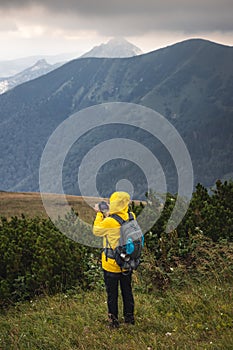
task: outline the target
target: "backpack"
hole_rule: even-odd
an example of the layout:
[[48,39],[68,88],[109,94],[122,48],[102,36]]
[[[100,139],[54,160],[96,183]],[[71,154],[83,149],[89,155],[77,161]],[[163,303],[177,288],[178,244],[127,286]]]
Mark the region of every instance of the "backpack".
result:
[[114,249],[114,257],[117,263],[121,268],[121,269],[125,269],[130,271],[132,270],[136,270],[140,262],[140,258],[143,246],[144,246],[144,237],[141,229],[138,223],[134,218],[133,214],[129,212],[129,219],[126,221],[116,214],[112,214],[111,217],[115,219],[121,225],[120,232],[120,237],[118,246]]

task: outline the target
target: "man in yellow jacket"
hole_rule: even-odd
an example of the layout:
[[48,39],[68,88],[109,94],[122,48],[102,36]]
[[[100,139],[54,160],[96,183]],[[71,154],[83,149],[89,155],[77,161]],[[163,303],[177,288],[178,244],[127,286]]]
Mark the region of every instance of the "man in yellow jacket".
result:
[[107,294],[109,325],[112,327],[119,327],[118,314],[118,284],[120,283],[121,292],[123,301],[123,309],[124,319],[126,323],[134,324],[134,300],[132,290],[132,273],[130,272],[124,273],[116,262],[113,256],[113,250],[117,247],[120,236],[120,224],[115,219],[111,217],[111,214],[117,214],[124,220],[128,220],[129,216],[128,210],[129,212],[130,195],[125,192],[114,192],[111,196],[109,202],[109,212],[105,213],[101,211],[98,204],[95,205],[95,211],[97,212],[93,227],[93,231],[94,235],[103,237],[103,243],[104,249],[102,255],[102,266],[104,273],[104,278]]

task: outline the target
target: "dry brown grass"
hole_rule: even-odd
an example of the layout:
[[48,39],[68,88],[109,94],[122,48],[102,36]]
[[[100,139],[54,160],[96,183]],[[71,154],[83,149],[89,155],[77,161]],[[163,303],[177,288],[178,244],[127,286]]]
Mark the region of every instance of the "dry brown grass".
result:
[[[44,218],[48,217],[42,201],[40,193],[36,193],[24,192],[20,193],[10,192],[0,192],[0,216],[4,217],[9,218],[13,216],[19,216],[24,215],[31,218],[37,216]],[[94,211],[91,206],[95,206],[93,205],[101,199],[98,198],[88,198],[88,204],[85,200],[85,198],[77,196],[67,195],[66,198],[69,204],[79,216],[87,221],[91,220],[94,216]],[[59,207],[64,204],[61,196],[56,194],[46,194],[46,201],[53,206],[54,214],[56,214],[56,207],[58,214],[60,212]]]
[[[0,217],[5,217],[8,219],[15,216],[20,217],[23,215],[22,214],[28,218],[40,217],[41,218],[48,218],[48,215],[44,207],[42,199],[40,193],[30,192],[0,192]],[[107,200],[106,198],[86,197],[70,195],[66,195],[65,198],[69,205],[69,210],[72,208],[79,216],[82,220],[88,223],[93,222],[95,215],[93,208],[95,204],[102,200]],[[42,198],[46,200],[48,207],[52,208],[49,216],[55,219],[59,218],[57,216],[63,217],[66,212],[67,206],[62,196],[58,194],[44,194]],[[140,201],[135,200],[135,204],[139,205]]]

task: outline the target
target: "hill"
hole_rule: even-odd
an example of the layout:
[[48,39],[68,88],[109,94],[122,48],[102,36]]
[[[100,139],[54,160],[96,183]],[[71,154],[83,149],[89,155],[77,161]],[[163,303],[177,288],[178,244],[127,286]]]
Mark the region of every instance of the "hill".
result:
[[[233,101],[232,97],[233,77],[232,72],[233,48],[194,38],[147,54],[129,58],[85,58],[72,61],[42,77],[21,85],[0,96],[0,118],[1,122],[0,137],[1,158],[0,163],[0,186],[1,190],[20,191],[38,191],[39,187],[38,172],[41,155],[48,138],[58,125],[73,113],[87,107],[106,102],[121,101],[139,104],[152,108],[165,116],[178,130],[185,142],[190,153],[194,169],[195,183],[200,182],[206,186],[211,186],[215,180],[233,172],[231,159],[233,151],[233,130],[232,115]],[[149,136],[119,126],[93,132],[86,135],[75,145],[66,161],[64,172],[65,193],[80,195],[76,179],[76,175],[83,156],[101,140],[117,137],[133,138],[148,147],[158,158],[164,169],[169,191],[177,192],[177,177],[173,164],[164,148]],[[100,178],[106,180],[100,184],[112,189],[112,182],[124,178],[129,179],[138,186],[135,190],[137,198],[144,193],[143,177],[131,163],[124,162],[118,163],[109,163],[100,170]],[[104,188],[101,196],[108,196]]]

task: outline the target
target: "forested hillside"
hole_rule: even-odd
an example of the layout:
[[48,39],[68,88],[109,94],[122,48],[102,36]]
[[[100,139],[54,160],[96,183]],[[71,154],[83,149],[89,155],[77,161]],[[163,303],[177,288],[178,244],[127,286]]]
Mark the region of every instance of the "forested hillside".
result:
[[[0,118],[1,122],[0,137],[1,156],[0,161],[0,190],[39,191],[38,174],[40,158],[48,138],[58,125],[73,113],[90,106],[106,102],[131,102],[149,107],[164,115],[178,130],[186,144],[190,153],[194,169],[195,185],[199,182],[206,186],[211,186],[219,179],[232,175],[233,131],[232,114],[233,102],[232,98],[233,80],[233,48],[202,40],[189,40],[141,56],[119,59],[84,58],[72,61],[42,77],[19,86],[0,97]],[[102,130],[95,130],[78,141],[71,150],[66,160],[64,174],[65,193],[80,194],[76,181],[76,175],[83,156],[100,141],[110,138],[119,137],[132,138],[149,147],[164,166],[169,191],[175,193],[177,189],[174,179],[175,175],[168,155],[161,145],[146,135],[119,126],[119,128],[106,128]],[[130,164],[123,161],[118,164],[109,163],[99,171],[107,181],[114,175],[123,178],[130,178],[131,182],[142,183],[144,178]],[[136,192],[137,196],[144,195],[141,184]]]

